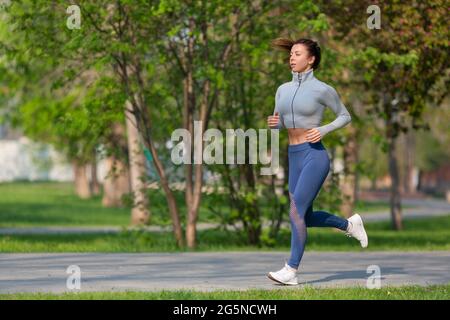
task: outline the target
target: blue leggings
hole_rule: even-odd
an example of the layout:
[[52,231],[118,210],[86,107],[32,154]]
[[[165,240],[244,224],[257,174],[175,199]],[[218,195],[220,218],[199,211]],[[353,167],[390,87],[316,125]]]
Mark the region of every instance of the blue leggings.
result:
[[306,142],[288,146],[289,176],[290,213],[291,229],[291,254],[288,265],[297,269],[303,256],[307,237],[307,227],[333,227],[346,231],[348,223],[347,220],[324,211],[313,211],[313,202],[328,174],[330,167],[330,160],[327,151],[320,140],[314,143]]

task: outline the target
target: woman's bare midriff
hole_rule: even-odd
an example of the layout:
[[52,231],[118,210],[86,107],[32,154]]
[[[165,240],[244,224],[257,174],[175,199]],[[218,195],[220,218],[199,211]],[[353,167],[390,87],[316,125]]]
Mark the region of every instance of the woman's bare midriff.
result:
[[287,129],[288,133],[288,137],[289,143],[290,145],[294,144],[298,144],[302,143],[307,142],[306,135],[308,129],[304,128],[289,128]]

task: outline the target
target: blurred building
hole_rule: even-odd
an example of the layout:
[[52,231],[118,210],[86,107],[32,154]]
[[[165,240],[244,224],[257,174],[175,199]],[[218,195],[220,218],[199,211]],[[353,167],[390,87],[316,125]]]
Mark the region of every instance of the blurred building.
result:
[[[19,131],[11,128],[6,125],[0,123],[0,182],[15,181],[19,180],[26,181],[38,181],[42,180],[63,181],[73,181],[73,168],[62,155],[55,150],[51,145],[35,142],[26,137]],[[98,165],[99,177],[99,181],[102,182],[105,175],[104,163],[101,160]]]

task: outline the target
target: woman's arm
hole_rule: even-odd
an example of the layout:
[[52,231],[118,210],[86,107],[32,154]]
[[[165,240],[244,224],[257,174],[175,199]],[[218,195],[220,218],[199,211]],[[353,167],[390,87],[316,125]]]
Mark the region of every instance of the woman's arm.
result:
[[279,108],[280,92],[280,87],[279,87],[276,92],[275,97],[275,107],[273,115],[278,114],[279,116],[279,118],[278,123],[276,127],[271,127],[274,129],[279,129],[284,128],[284,126],[281,119],[282,119],[282,117],[279,112]]
[[320,133],[322,137],[328,133],[339,128],[341,128],[351,122],[351,116],[345,106],[340,99],[338,94],[334,88],[328,85],[324,99],[324,105],[330,107],[337,116],[334,121],[325,125],[318,127],[317,129]]

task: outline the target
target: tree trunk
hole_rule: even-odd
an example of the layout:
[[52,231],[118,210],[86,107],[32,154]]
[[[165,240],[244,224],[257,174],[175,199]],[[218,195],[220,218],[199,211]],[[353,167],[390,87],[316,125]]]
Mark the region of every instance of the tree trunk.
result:
[[168,180],[165,174],[164,168],[157,155],[157,152],[155,147],[151,140],[147,140],[149,149],[152,155],[154,164],[158,174],[160,178],[160,182],[164,191],[168,205],[172,221],[173,230],[178,247],[184,247],[184,243],[183,232],[181,225],[178,209],[175,197],[172,191],[169,186]]
[[395,139],[391,139],[388,143],[389,147],[389,170],[392,183],[390,193],[390,204],[392,221],[392,225],[395,230],[401,230],[402,228],[401,201],[401,196],[399,188],[400,183],[399,178],[396,154],[395,151],[395,143],[396,143]]
[[[135,115],[131,115],[132,118],[138,126],[138,131],[145,137],[144,142],[151,154],[156,171],[160,179],[160,182],[167,200],[170,215],[171,215],[173,230],[178,247],[184,247],[184,242],[182,226],[181,225],[179,213],[175,197],[169,186],[169,182],[163,165],[159,159],[157,151],[150,133],[151,125],[151,120],[148,112],[148,108],[142,99],[136,99],[140,96],[136,93],[134,97],[136,101],[132,104],[128,104],[128,105]],[[142,81],[140,81],[140,87],[143,92]],[[130,96],[132,96],[130,92]]]
[[100,188],[100,184],[98,180],[97,169],[97,163],[96,152],[94,149],[93,155],[93,159],[90,166],[91,170],[91,181],[90,185],[92,194],[95,195],[99,195],[101,192]]
[[377,180],[377,177],[374,177],[370,179],[371,185],[371,187],[370,187],[372,191],[375,191],[377,188],[377,183],[376,185]]
[[[202,163],[195,164],[187,164],[188,168],[187,172],[190,174],[194,171],[195,180],[193,182],[191,174],[186,181],[191,181],[187,183],[186,194],[187,220],[186,231],[186,236],[187,246],[193,250],[196,246],[196,225],[198,217],[198,212],[202,195],[201,190],[203,183],[203,172]],[[195,138],[192,131],[191,134],[200,145],[193,148],[194,153],[197,153],[200,163],[202,159],[203,141],[202,136],[204,129],[205,122],[203,120],[200,124],[200,131],[197,131],[199,137]]]
[[386,134],[387,138],[388,150],[389,172],[391,180],[390,195],[390,202],[391,218],[392,226],[394,230],[402,230],[401,202],[400,183],[398,167],[398,162],[396,150],[396,133],[394,130],[394,122],[396,119],[396,115],[395,110],[392,110],[390,101],[385,94],[383,99],[385,114],[387,114],[386,125]]
[[[126,110],[126,123],[128,142],[131,188],[133,195],[133,206],[131,216],[131,225],[144,224],[148,224],[150,219],[149,199],[146,193],[147,188],[146,187],[146,161],[144,153],[139,142],[139,135],[135,117]],[[127,109],[131,109],[130,103],[127,101]]]
[[[356,204],[359,200],[360,181],[360,175],[358,171],[356,169],[355,172],[355,181],[353,193],[354,193],[354,204]],[[356,150],[355,158],[356,160],[356,164],[360,163],[359,162],[359,147],[357,147]]]
[[111,156],[106,159],[106,165],[108,172],[107,176],[104,181],[103,186],[103,191],[102,205],[105,207],[119,207],[123,206],[122,197],[130,192],[130,183],[129,172],[126,164],[122,161],[118,159],[113,156]]
[[[260,239],[262,230],[261,219],[261,213],[259,209],[258,201],[256,196],[251,203],[252,204],[246,203],[246,211],[250,218],[247,231],[248,235],[249,244],[254,245],[260,245]],[[247,187],[252,193],[256,193],[256,185],[255,176],[253,170],[253,166],[247,161],[243,165],[244,175],[247,182]]]
[[356,140],[355,129],[353,126],[349,126],[348,130],[351,132],[348,136],[347,142],[344,146],[343,154],[344,162],[344,173],[341,186],[342,186],[343,200],[341,207],[341,210],[346,217],[350,217],[353,213],[355,198],[355,169],[357,162],[357,144]]
[[[192,124],[194,117],[196,103],[196,99],[194,87],[194,53],[195,37],[189,37],[187,44],[187,52],[183,59],[187,73],[184,82],[184,98],[183,119],[184,125],[194,139],[194,143],[190,147],[194,161],[187,165],[186,174],[186,193],[185,197],[186,201],[187,213],[186,240],[188,248],[193,249],[196,247],[196,226],[201,198],[201,191],[203,183],[203,133],[205,130],[206,120],[209,102],[210,88],[210,80],[206,79],[203,83],[201,92],[202,96],[199,111],[200,128],[192,130]],[[201,27],[204,45],[207,47],[207,32],[208,26],[203,23]],[[189,18],[189,30],[194,31],[196,22],[193,18]],[[208,62],[208,52],[204,51],[205,55],[203,58]],[[192,172],[196,179],[193,180]]]
[[85,164],[81,164],[78,160],[73,160],[74,175],[75,191],[79,198],[86,199],[91,197],[91,194],[89,182],[86,170],[87,169]]
[[102,204],[106,207],[120,207],[124,205],[122,197],[131,192],[128,164],[128,148],[126,136],[126,130],[124,124],[119,122],[114,122],[112,125],[112,133],[108,140],[110,145],[113,147],[114,151],[110,154],[106,160],[107,174],[103,186],[103,195]]
[[416,192],[414,183],[415,179],[414,157],[415,149],[415,141],[413,132],[409,131],[405,135],[405,151],[404,153],[406,157],[405,161],[404,182],[404,188],[405,192],[411,194]]
[[183,93],[184,97],[183,102],[183,125],[185,129],[189,131],[191,138],[195,139],[186,147],[191,156],[189,164],[185,164],[185,181],[186,181],[185,198],[187,219],[186,231],[185,235],[188,248],[195,248],[196,244],[196,225],[195,216],[192,212],[193,198],[193,161],[194,157],[193,152],[196,138],[193,133],[193,110],[195,107],[195,100],[192,71],[189,70],[186,77],[183,82]]

